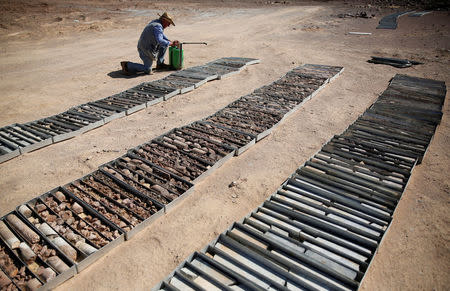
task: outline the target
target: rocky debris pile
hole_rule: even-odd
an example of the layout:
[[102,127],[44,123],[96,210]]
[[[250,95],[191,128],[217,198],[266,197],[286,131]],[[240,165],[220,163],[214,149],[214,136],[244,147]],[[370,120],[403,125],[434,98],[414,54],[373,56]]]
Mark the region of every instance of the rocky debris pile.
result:
[[355,13],[342,13],[337,15],[337,17],[342,18],[371,18],[375,17],[375,14],[373,13],[362,12],[359,12]]

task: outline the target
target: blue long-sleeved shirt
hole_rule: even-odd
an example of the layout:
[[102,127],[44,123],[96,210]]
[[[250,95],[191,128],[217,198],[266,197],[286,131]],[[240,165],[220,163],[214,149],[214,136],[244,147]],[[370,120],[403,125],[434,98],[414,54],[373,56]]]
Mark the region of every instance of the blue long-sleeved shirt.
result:
[[143,51],[151,55],[156,56],[159,47],[165,47],[169,46],[170,42],[163,32],[163,28],[160,20],[158,19],[152,21],[146,26],[141,34],[140,38],[138,42],[138,48]]
[[[160,45],[161,46],[165,47],[169,46],[170,42],[166,36],[164,35],[163,30],[162,24],[160,25],[155,25],[153,30],[155,39]],[[161,23],[160,20],[155,20],[159,23]]]

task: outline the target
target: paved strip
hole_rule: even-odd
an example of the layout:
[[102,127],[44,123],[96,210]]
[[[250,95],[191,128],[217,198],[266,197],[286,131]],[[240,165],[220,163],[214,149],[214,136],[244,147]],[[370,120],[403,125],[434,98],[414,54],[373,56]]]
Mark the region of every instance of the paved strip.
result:
[[401,12],[398,12],[388,15],[384,17],[379,21],[379,25],[375,28],[380,29],[396,29],[398,25],[398,18],[401,16],[411,13],[411,11],[405,11]]
[[420,11],[418,12],[414,12],[408,15],[410,17],[421,17],[432,12],[433,11]]

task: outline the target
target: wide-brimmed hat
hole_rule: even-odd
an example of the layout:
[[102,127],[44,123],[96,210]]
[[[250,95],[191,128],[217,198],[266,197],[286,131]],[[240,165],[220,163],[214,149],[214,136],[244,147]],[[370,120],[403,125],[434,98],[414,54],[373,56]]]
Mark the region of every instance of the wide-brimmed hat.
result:
[[175,26],[175,24],[172,19],[167,13],[168,12],[165,12],[161,15],[157,14],[161,17],[159,18],[160,20],[164,19],[166,20],[171,24]]

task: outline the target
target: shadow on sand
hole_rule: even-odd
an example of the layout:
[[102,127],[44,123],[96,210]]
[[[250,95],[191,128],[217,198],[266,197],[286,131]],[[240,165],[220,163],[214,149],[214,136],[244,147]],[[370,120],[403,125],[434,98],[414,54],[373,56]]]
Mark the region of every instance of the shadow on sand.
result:
[[121,70],[117,70],[109,73],[107,75],[112,78],[118,78],[129,79],[138,77],[149,76],[148,74],[141,73],[129,75],[123,74],[125,73]]

